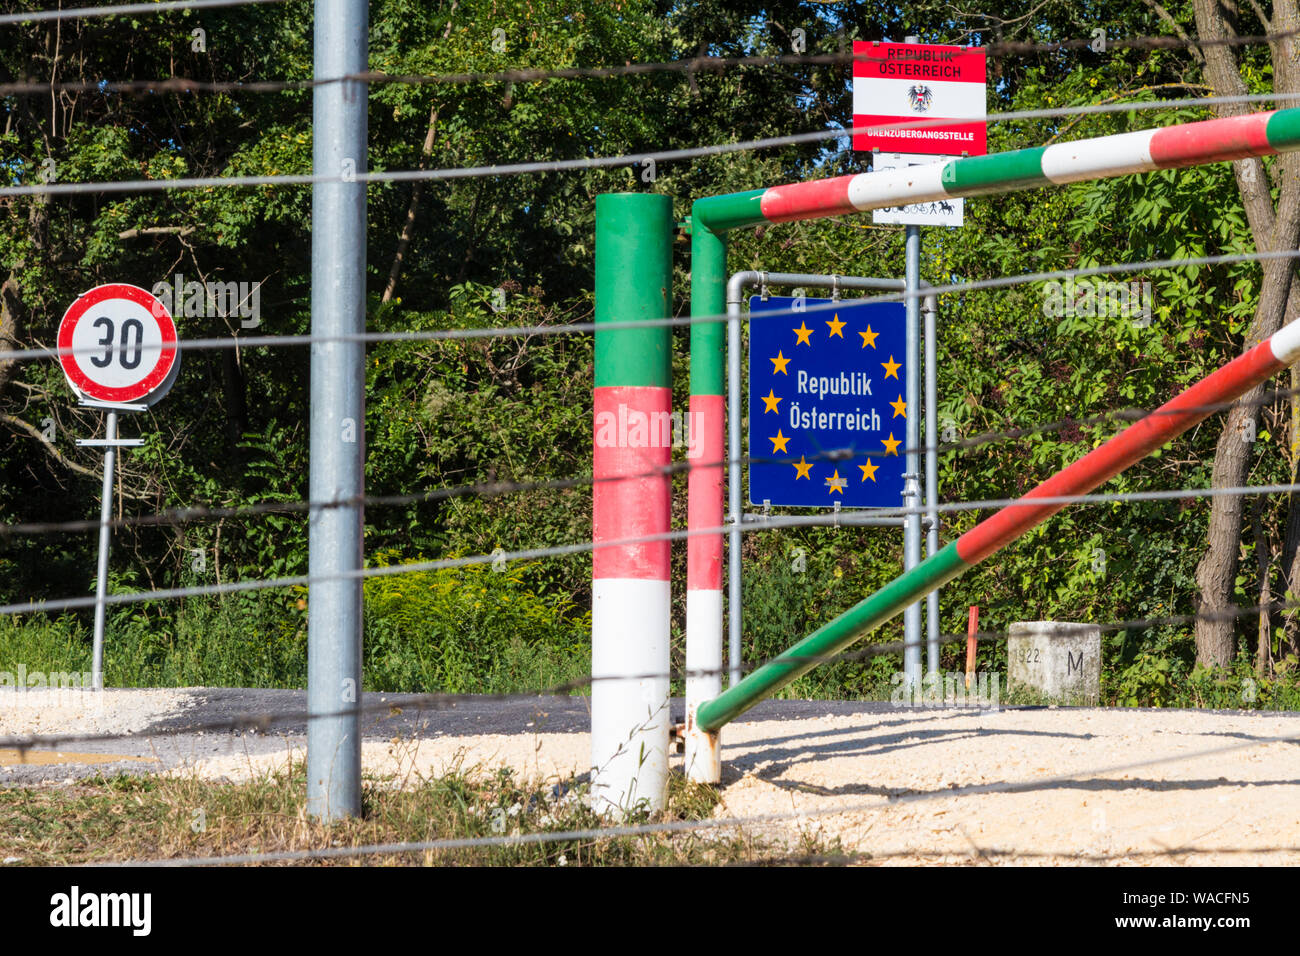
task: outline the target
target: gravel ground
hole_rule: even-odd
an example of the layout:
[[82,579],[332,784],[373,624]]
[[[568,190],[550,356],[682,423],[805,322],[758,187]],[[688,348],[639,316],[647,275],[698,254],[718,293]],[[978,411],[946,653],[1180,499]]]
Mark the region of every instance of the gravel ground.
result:
[[1295,864],[1300,862],[1300,748],[1294,743],[1262,743],[1212,755],[1197,754],[1275,737],[1300,737],[1300,716],[1085,709],[1023,709],[991,713],[910,711],[867,722],[837,717],[774,726],[755,723],[738,726],[727,738],[724,814],[742,816],[789,812],[809,814],[801,823],[773,826],[773,833],[806,827],[885,863],[962,862],[1177,864]]
[[73,688],[30,688],[20,691],[12,687],[0,687],[0,736],[51,734],[72,732],[89,734],[139,731],[184,712],[195,700],[188,690],[132,690],[110,689],[98,692]]
[[[796,847],[800,831],[810,831],[882,863],[1081,863],[1238,865],[1300,863],[1300,748],[1294,743],[1252,743],[1274,737],[1300,737],[1300,715],[1039,708],[993,712],[914,710],[744,720],[724,731],[724,776],[718,817],[794,816],[749,829]],[[408,781],[452,769],[510,766],[524,776],[560,779],[587,771],[589,739],[586,733],[452,734],[418,740],[366,741],[362,762],[368,771]],[[239,779],[282,766],[290,751],[208,759],[194,768],[205,775]],[[1232,747],[1230,751],[1198,757],[1198,753]]]
[[[903,709],[877,704],[768,701],[724,731],[724,773],[718,817],[781,815],[783,819],[748,824],[748,830],[796,846],[803,830],[884,864],[961,863],[1196,865],[1300,864],[1300,745],[1262,740],[1300,737],[1300,714],[1113,709],[1009,708],[998,711]],[[0,703],[0,734],[132,727],[161,735],[102,745],[76,744],[77,752],[118,755],[127,760],[152,753],[161,769],[235,780],[271,771],[303,753],[300,692],[188,691],[108,692],[101,712],[84,715],[55,707],[35,715]],[[473,700],[438,710],[414,707],[405,695],[388,695],[389,711],[367,719],[362,761],[367,772],[405,782],[447,771],[511,766],[522,776],[562,779],[587,773],[589,756],[585,699]],[[182,732],[221,713],[246,713],[252,705],[285,717],[275,734]],[[36,766],[0,766],[0,779],[11,783],[68,778],[104,767]]]

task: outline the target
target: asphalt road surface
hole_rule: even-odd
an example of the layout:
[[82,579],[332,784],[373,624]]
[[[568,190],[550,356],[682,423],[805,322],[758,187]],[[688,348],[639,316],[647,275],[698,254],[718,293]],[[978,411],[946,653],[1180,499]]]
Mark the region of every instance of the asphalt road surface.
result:
[[[306,742],[306,692],[302,690],[203,688],[181,691],[190,701],[180,714],[157,722],[129,736],[108,740],[67,740],[18,752],[25,762],[15,762],[13,749],[0,744],[0,756],[8,753],[10,758],[0,761],[0,786],[66,782],[93,775],[157,771],[219,755],[268,753]],[[589,730],[589,699],[585,697],[468,697],[434,706],[417,694],[371,693],[363,696],[362,738],[380,740],[499,734],[575,733]],[[880,716],[895,711],[890,702],[767,700],[748,713],[745,720],[794,721],[822,717]],[[676,697],[672,712],[674,724],[683,721],[684,703]],[[1279,712],[1273,716],[1296,716]]]
[[[90,776],[156,771],[218,755],[267,753],[306,742],[306,694],[305,690],[217,688],[181,690],[191,701],[180,715],[157,722],[129,736],[111,740],[64,740],[47,747],[34,747],[19,753],[27,762],[13,763],[13,748],[0,747],[0,755],[11,754],[0,766],[0,786],[66,782]],[[573,733],[590,730],[589,697],[471,697],[432,705],[419,694],[371,693],[363,696],[362,735],[367,740],[496,734]],[[755,718],[785,720],[827,715],[880,714],[891,708],[883,702],[765,701],[749,713]],[[672,712],[674,724],[683,721],[684,702],[675,697]]]

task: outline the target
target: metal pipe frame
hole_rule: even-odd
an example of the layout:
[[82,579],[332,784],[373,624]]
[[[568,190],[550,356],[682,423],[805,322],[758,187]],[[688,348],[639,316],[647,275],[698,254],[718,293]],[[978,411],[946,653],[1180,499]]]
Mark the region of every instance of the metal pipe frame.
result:
[[[732,685],[740,680],[742,659],[741,636],[742,612],[740,546],[742,515],[742,478],[741,381],[743,374],[740,323],[746,287],[785,286],[867,291],[907,291],[904,279],[755,271],[733,273],[727,282],[728,352],[728,424],[729,496],[728,599],[729,677]],[[925,451],[926,505],[932,508],[937,502],[937,451],[934,438],[933,407],[937,395],[936,376],[933,366],[937,295],[927,293],[922,300],[926,323],[924,332],[926,364],[926,430],[928,446]],[[782,519],[787,524],[815,526],[850,525],[873,527],[906,527],[908,516],[899,518],[866,516],[851,518],[846,514],[830,520],[816,516]],[[933,622],[927,622],[935,638],[927,664],[932,672],[938,667],[938,593],[929,601]],[[932,510],[921,516],[932,540],[931,553],[938,548],[938,514]],[[918,449],[920,436],[908,436],[908,448]],[[918,289],[932,288],[932,283],[919,279]],[[910,383],[908,402],[914,401]]]
[[[741,682],[743,625],[741,527],[747,517],[761,522],[762,517],[743,514],[743,482],[741,421],[743,361],[741,326],[745,288],[779,286],[830,288],[836,297],[841,290],[914,291],[932,286],[919,278],[919,259],[911,288],[906,279],[753,271],[732,273],[726,284],[727,343],[728,515],[727,609],[729,687]],[[719,734],[701,734],[692,719],[699,705],[721,693],[721,677],[710,675],[687,682],[687,773],[696,782],[719,782],[721,770]],[[904,564],[907,570],[920,562],[920,530],[927,525],[937,546],[937,513],[913,513],[900,517],[836,512],[833,516],[805,516],[782,518],[785,524],[795,526],[901,527],[914,538],[915,560]],[[907,402],[913,410],[920,401],[917,368],[917,296],[907,297],[909,366]],[[714,648],[705,633],[688,631],[688,645],[705,644],[709,647],[688,647],[688,657],[712,660],[721,658],[721,647]],[[937,451],[932,440],[926,450],[927,502],[933,508],[937,481]],[[923,297],[927,320],[926,359],[933,355],[934,316],[937,311],[937,297],[931,293]],[[908,417],[909,471],[915,472],[919,442],[919,418],[914,414]],[[930,667],[937,670],[938,594],[931,600],[931,628],[936,637]],[[919,684],[920,604],[915,609],[918,618],[911,644],[915,646],[915,682]],[[902,502],[907,509],[917,507],[916,494]],[[932,389],[927,389],[927,402],[933,401]],[[909,487],[917,488],[914,478]],[[932,372],[927,368],[928,384]]]
[[[937,510],[938,466],[937,395],[937,297],[929,294],[923,301],[923,323],[925,398],[924,405],[926,450],[925,459],[925,490],[927,546],[927,559],[938,553],[940,524]],[[939,673],[940,641],[939,593],[937,588],[928,595],[926,616],[927,648],[926,660],[928,674]]]
[[[920,417],[917,413],[920,402],[920,384],[917,372],[920,360],[920,342],[919,299],[915,294],[919,289],[920,256],[921,240],[919,226],[909,225],[905,227],[905,281],[908,294],[905,302],[906,314],[906,358],[909,372],[906,385],[906,473],[904,477],[904,505],[909,509],[904,526],[904,570],[909,571],[919,565],[921,558],[921,515],[917,509],[920,502],[920,458],[918,451],[920,432]],[[910,693],[921,684],[921,604],[917,603],[906,608],[904,615],[904,682]]]

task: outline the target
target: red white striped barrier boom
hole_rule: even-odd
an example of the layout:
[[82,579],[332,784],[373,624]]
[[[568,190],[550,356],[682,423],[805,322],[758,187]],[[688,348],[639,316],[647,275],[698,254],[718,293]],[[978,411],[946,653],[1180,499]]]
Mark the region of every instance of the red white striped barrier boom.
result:
[[884,170],[700,199],[693,205],[693,222],[715,232],[743,226],[857,213],[879,208],[1055,185],[1274,154],[1300,148],[1300,107],[1134,132],[905,168]]

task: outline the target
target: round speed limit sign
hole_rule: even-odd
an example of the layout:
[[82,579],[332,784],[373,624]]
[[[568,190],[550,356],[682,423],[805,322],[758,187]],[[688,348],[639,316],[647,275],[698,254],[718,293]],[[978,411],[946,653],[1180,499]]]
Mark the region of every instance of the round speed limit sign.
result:
[[100,402],[153,404],[168,391],[179,369],[176,327],[167,309],[157,297],[142,288],[125,284],[110,284],[97,287],[81,295],[66,312],[59,327],[58,348],[63,351],[59,359],[69,383],[78,394]]

